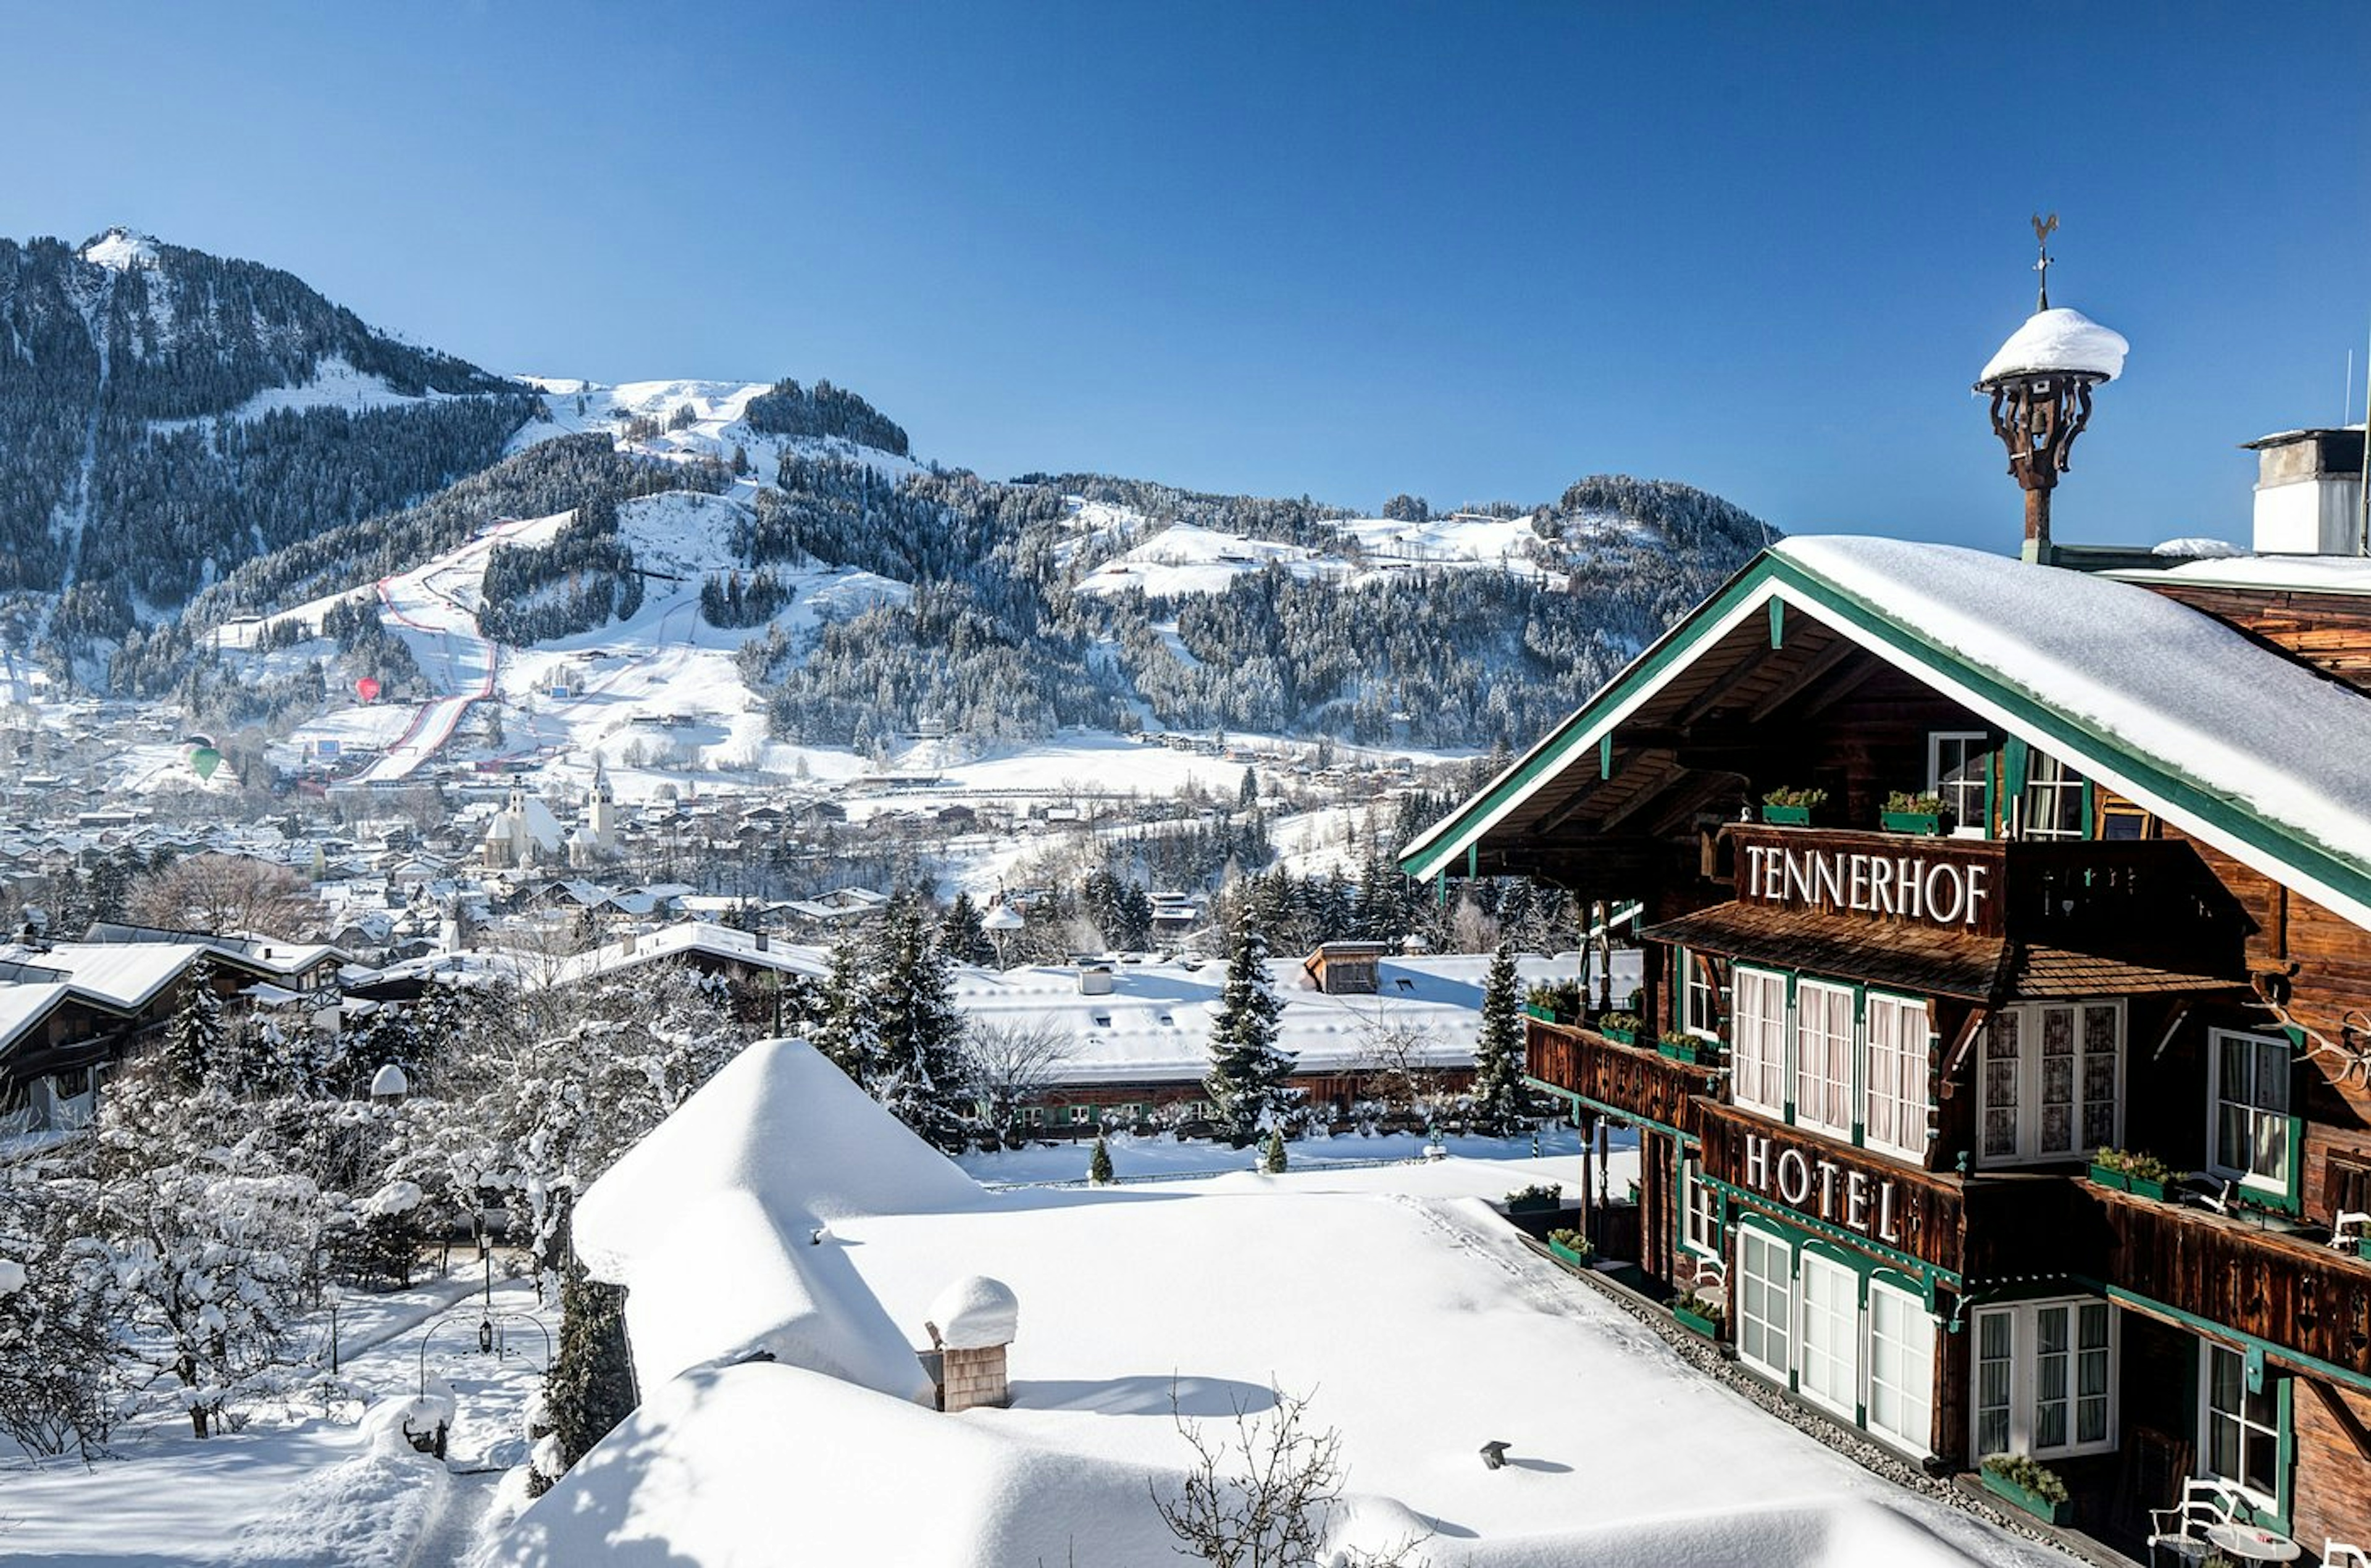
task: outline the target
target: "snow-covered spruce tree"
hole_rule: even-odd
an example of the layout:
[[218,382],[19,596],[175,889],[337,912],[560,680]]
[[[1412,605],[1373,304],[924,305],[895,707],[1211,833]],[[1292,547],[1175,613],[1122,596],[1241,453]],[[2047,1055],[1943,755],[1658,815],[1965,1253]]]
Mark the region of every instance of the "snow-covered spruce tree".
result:
[[1285,1138],[1281,1128],[1272,1128],[1267,1135],[1262,1152],[1261,1168],[1267,1174],[1282,1174],[1288,1168],[1288,1155]]
[[1211,1066],[1204,1080],[1222,1135],[1240,1149],[1279,1123],[1301,1101],[1302,1092],[1287,1086],[1294,1061],[1277,1045],[1281,1007],[1266,969],[1266,946],[1256,926],[1248,917],[1240,924],[1210,1040]]
[[164,1044],[165,1061],[174,1078],[184,1088],[193,1089],[207,1081],[217,1069],[225,1035],[220,999],[214,987],[214,966],[210,959],[201,955],[183,976],[181,992],[167,1027]]
[[883,1074],[880,976],[873,967],[874,944],[867,932],[845,932],[832,949],[830,967],[817,1003],[817,1015],[809,1032],[810,1043],[866,1092],[875,1094]]
[[995,962],[995,950],[986,932],[982,915],[967,892],[959,892],[943,919],[941,927],[943,945],[948,956],[957,962],[975,964],[989,964]]
[[1511,945],[1502,942],[1496,951],[1486,976],[1475,1053],[1475,1072],[1471,1094],[1474,1125],[1486,1136],[1505,1136],[1521,1129],[1529,1121],[1523,1079],[1524,1028],[1518,991],[1518,976]]
[[538,1443],[528,1482],[531,1494],[541,1494],[631,1412],[638,1400],[623,1320],[624,1289],[593,1278],[573,1256],[563,1269],[560,1295],[562,1318],[558,1349],[545,1383],[544,1413],[551,1427],[547,1441]]
[[1106,1138],[1099,1134],[1092,1148],[1089,1168],[1089,1181],[1097,1186],[1111,1184],[1115,1179],[1114,1168]]
[[873,1087],[873,1095],[913,1131],[938,1148],[950,1153],[961,1151],[977,1116],[977,1100],[965,1045],[963,1017],[954,1005],[948,964],[933,927],[910,902],[887,916],[879,925],[875,965],[878,1078]]

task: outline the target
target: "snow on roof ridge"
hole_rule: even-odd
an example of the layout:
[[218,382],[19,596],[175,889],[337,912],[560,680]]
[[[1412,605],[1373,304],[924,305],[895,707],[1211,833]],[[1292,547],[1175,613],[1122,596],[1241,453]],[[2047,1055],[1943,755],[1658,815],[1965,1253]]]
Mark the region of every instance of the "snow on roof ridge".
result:
[[2371,752],[2371,699],[2255,644],[2220,620],[2140,585],[1958,547],[1848,536],[1798,536],[1775,545],[1773,551],[2093,733],[2215,796],[2239,804],[2276,829],[2371,872],[2371,778],[2356,763]]

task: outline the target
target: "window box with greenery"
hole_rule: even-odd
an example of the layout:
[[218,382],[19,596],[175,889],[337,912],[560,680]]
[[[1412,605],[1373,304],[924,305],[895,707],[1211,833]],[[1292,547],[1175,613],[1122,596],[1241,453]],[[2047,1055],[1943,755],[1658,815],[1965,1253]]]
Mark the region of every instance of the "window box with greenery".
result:
[[1643,1021],[1637,1013],[1616,1011],[1603,1014],[1596,1021],[1596,1031],[1613,1043],[1625,1045],[1635,1045],[1639,1031],[1644,1027]]
[[1691,1295],[1675,1298],[1672,1308],[1674,1318],[1684,1327],[1704,1337],[1717,1341],[1721,1338],[1726,1317],[1726,1304],[1718,1297],[1703,1297]]
[[1880,824],[1886,832],[1930,836],[1938,836],[1948,834],[1954,825],[1938,795],[1894,791],[1890,793],[1880,813]]
[[2149,1153],[2104,1148],[2094,1159],[2089,1169],[2090,1180],[2096,1184],[2160,1202],[2165,1199],[2169,1184],[2175,1179],[2177,1172],[2162,1159]]
[[1659,1053],[1668,1058],[1689,1064],[1711,1064],[1718,1061],[1721,1048],[1718,1040],[1682,1032],[1665,1032],[1658,1042]]
[[1546,1243],[1551,1253],[1562,1262],[1578,1268],[1589,1267],[1593,1262],[1596,1250],[1593,1244],[1577,1229],[1567,1228],[1551,1230],[1546,1237]]
[[2069,1511],[2067,1488],[2058,1474],[2025,1455],[1995,1454],[1983,1459],[1979,1476],[1985,1488],[2048,1524],[2056,1525],[2064,1521]]
[[1772,825],[1809,826],[1828,800],[1827,791],[1820,789],[1801,789],[1782,787],[1766,792],[1763,799],[1762,821]]
[[1583,996],[1579,979],[1569,979],[1553,984],[1538,984],[1532,986],[1526,996],[1525,1009],[1528,1016],[1540,1020],[1559,1023],[1572,1023],[1578,1021],[1583,1012]]
[[1531,1185],[1506,1193],[1506,1211],[1510,1215],[1549,1213],[1559,1209],[1562,1202],[1560,1182]]

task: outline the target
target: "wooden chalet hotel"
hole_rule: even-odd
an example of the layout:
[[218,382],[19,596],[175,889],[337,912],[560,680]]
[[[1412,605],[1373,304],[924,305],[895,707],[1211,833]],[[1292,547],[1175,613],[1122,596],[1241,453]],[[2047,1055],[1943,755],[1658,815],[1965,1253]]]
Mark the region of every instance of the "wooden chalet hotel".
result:
[[[2070,1527],[2128,1553],[2200,1557],[2225,1513],[2258,1530],[2234,1562],[2371,1543],[2371,1257],[2358,1255],[2371,1183],[2371,571],[2362,531],[2363,429],[2305,431],[2260,440],[2254,552],[2165,554],[2054,546],[2049,497],[2098,385],[2121,371],[2125,343],[2046,296],[1981,381],[2029,502],[2023,559],[1872,538],[1795,537],[1766,550],[1498,778],[1405,851],[1410,875],[1534,874],[1596,899],[1642,899],[1643,977],[1635,1044],[1587,1021],[1531,1025],[1530,1074],[1579,1119],[1639,1131],[1638,1266],[1654,1292],[1720,1300],[1737,1362],[1809,1408],[1942,1474],[2028,1455],[2066,1483]],[[1820,791],[1806,825],[1765,796]],[[2164,1520],[2188,1492],[2216,1509]]]

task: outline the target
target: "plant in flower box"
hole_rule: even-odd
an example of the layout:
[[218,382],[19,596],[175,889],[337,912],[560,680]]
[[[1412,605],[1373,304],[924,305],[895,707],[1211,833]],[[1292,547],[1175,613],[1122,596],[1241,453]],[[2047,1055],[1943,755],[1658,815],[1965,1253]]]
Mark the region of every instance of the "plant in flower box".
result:
[[1644,1026],[1638,1014],[1624,1011],[1603,1013],[1596,1021],[1597,1031],[1610,1041],[1625,1045],[1636,1044],[1637,1032]]
[[1672,1304],[1673,1316],[1684,1326],[1705,1337],[1717,1340],[1721,1337],[1727,1309],[1723,1300],[1717,1297],[1709,1297],[1689,1295],[1675,1298]]
[[2056,1473],[2026,1455],[1995,1454],[1983,1459],[1980,1473],[1984,1486],[2047,1523],[2057,1525],[2067,1516],[2069,1496],[2065,1484]]
[[1595,1246],[1581,1232],[1569,1227],[1551,1230],[1545,1239],[1551,1253],[1567,1262],[1579,1267],[1588,1267],[1594,1259]]
[[1888,832],[1935,836],[1949,832],[1953,824],[1937,795],[1896,790],[1889,793],[1880,813],[1881,827]]
[[1768,824],[1810,826],[1815,813],[1826,803],[1828,797],[1824,789],[1782,787],[1766,792],[1763,798],[1763,821]]
[[1720,1047],[1717,1041],[1682,1032],[1664,1032],[1658,1041],[1658,1052],[1666,1057],[1690,1064],[1709,1063],[1718,1059]]
[[1568,1023],[1578,1021],[1583,1009],[1582,989],[1578,979],[1567,979],[1554,984],[1543,983],[1533,985],[1527,993],[1525,1006],[1528,1015],[1544,1021]]
[[1507,1193],[1505,1201],[1509,1215],[1553,1212],[1561,1205],[1561,1183],[1535,1183]]
[[2160,1158],[2145,1152],[2104,1148],[2093,1159],[2089,1174],[2094,1183],[2158,1201],[2164,1200],[2169,1183],[2176,1177],[2175,1170]]

